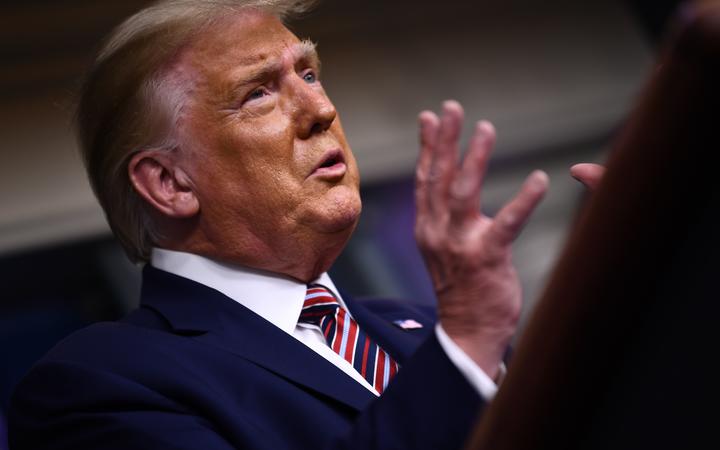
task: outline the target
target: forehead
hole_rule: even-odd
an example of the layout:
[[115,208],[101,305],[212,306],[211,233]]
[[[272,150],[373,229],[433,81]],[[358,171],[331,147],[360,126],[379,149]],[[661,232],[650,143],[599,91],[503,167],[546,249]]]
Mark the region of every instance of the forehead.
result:
[[268,14],[253,10],[247,10],[222,19],[215,23],[199,35],[185,54],[185,58],[193,67],[197,71],[206,75],[211,75],[215,72],[227,73],[232,68],[242,69],[261,64],[268,60],[280,57],[283,53],[296,46],[300,42],[298,38],[286,28],[278,18]]

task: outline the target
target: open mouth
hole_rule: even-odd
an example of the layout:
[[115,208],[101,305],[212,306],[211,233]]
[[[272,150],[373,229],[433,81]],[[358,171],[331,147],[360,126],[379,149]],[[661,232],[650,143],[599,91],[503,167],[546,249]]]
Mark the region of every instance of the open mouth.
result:
[[325,177],[335,177],[344,175],[346,168],[345,161],[342,152],[338,149],[330,151],[326,154],[319,166],[318,165],[311,175],[315,175]]
[[333,150],[327,155],[319,167],[320,168],[326,168],[331,167],[337,164],[344,163],[344,159],[342,153],[338,150]]

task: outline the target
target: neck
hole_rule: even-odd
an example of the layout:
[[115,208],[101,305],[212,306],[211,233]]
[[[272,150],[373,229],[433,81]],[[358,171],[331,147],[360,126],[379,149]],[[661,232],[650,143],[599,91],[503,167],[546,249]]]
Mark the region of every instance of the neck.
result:
[[264,240],[251,233],[235,233],[233,240],[221,239],[213,239],[203,234],[195,233],[185,234],[181,240],[176,234],[175,239],[167,239],[157,244],[162,248],[196,254],[218,262],[230,265],[237,265],[282,275],[307,283],[316,279],[323,273],[328,271],[345,246],[355,226],[349,229],[334,233],[322,234],[315,233],[296,236],[276,237]]

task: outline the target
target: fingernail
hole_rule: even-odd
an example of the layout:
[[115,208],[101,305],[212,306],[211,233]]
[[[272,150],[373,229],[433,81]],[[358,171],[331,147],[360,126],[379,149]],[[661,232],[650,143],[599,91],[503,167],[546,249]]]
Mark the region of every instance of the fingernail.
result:
[[421,112],[418,116],[418,120],[421,126],[421,127],[425,127],[431,122],[435,121],[436,119],[435,113],[431,111],[426,110]]
[[452,109],[457,109],[461,110],[462,108],[461,104],[458,101],[450,99],[443,102],[443,110],[448,111]]
[[483,133],[485,135],[493,134],[496,131],[494,125],[490,122],[486,120],[481,120],[477,122],[476,126],[476,130]]
[[531,178],[534,184],[538,186],[544,186],[542,187],[549,185],[549,177],[546,172],[545,172],[541,170],[536,170],[532,172]]
[[495,131],[495,128],[493,124],[489,121],[485,120],[481,120],[480,123],[489,130]]

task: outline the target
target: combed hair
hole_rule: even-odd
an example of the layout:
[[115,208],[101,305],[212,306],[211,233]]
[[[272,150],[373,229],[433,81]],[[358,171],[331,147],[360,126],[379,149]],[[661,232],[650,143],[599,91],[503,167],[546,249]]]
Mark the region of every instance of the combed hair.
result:
[[113,31],[87,73],[80,92],[76,114],[76,127],[80,148],[91,185],[112,230],[133,262],[149,261],[152,246],[161,238],[160,231],[154,222],[148,205],[133,188],[128,172],[128,164],[133,155],[140,151],[153,149],[170,151],[178,147],[176,127],[182,111],[185,93],[166,76],[169,68],[196,34],[200,33],[218,19],[245,9],[255,9],[274,15],[284,21],[313,9],[318,0],[164,0],[156,3],[128,18]]

